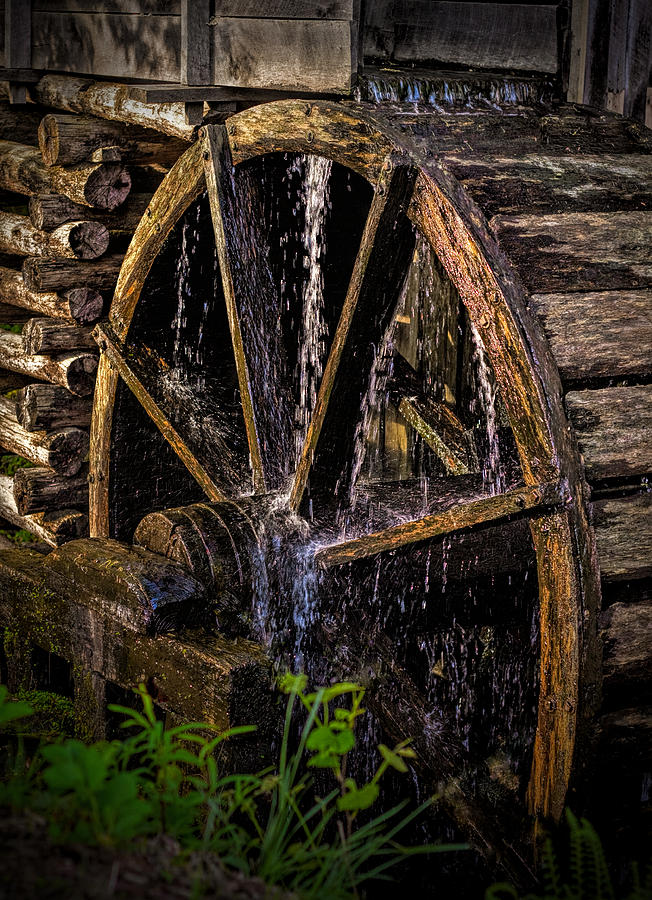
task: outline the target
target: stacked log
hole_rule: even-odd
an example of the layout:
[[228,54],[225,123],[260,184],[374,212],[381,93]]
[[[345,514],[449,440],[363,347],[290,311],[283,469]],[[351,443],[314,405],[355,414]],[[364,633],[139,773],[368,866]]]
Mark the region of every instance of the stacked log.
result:
[[[0,453],[10,456],[0,468],[0,519],[54,547],[87,533],[87,459],[91,409],[99,353],[90,328],[106,311],[122,262],[122,255],[151,198],[152,190],[188,144],[148,127],[107,120],[72,108],[65,114],[34,103],[23,118],[17,118],[12,107],[0,103],[0,193],[0,255]],[[132,192],[132,181],[141,188]]]

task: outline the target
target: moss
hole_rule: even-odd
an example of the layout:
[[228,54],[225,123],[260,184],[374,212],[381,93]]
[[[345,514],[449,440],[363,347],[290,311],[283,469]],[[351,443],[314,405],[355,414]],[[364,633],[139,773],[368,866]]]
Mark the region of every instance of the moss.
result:
[[69,698],[54,692],[39,690],[19,690],[16,694],[16,699],[27,701],[33,709],[33,714],[30,718],[29,722],[30,732],[40,735],[45,736],[73,735],[75,731],[75,718],[73,701]]
[[34,463],[16,454],[2,454],[0,457],[0,474],[5,475],[13,476],[17,469],[24,468],[34,467]]

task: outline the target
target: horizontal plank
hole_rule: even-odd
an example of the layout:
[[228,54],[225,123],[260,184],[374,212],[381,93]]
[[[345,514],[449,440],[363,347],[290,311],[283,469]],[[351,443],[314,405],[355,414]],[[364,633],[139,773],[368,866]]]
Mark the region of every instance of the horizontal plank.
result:
[[238,99],[250,98],[250,92],[221,86],[205,85],[191,85],[167,83],[155,83],[153,84],[131,84],[126,86],[127,95],[135,100],[145,103],[192,102],[220,102],[231,103]]
[[620,581],[652,577],[652,494],[646,493],[627,497],[598,500],[592,504],[594,523],[600,568],[603,578],[610,581]]
[[400,0],[387,4],[369,4],[365,23],[364,56],[371,58],[389,58],[397,62],[433,61],[439,63],[471,66],[475,68],[506,69],[555,73],[558,65],[556,6],[541,5],[423,0]]
[[342,93],[349,93],[357,64],[355,59],[356,49],[352,34],[351,23],[343,21],[240,18],[220,18],[213,29],[214,83],[228,86],[271,89]]
[[601,615],[600,624],[604,632],[603,678],[605,691],[628,686],[635,690],[642,680],[648,682],[648,687],[652,689],[652,604],[649,600],[633,603],[617,602],[608,607]]
[[32,19],[32,66],[37,69],[73,72],[110,77],[118,74],[123,78],[146,78],[164,81],[180,81],[180,16],[125,15],[105,13],[61,12],[42,11]]
[[568,413],[576,433],[589,480],[619,477],[625,478],[652,472],[652,384],[624,387],[613,387],[597,390],[572,391],[567,394],[565,400]]
[[257,0],[216,0],[214,20],[223,17],[242,17],[296,19],[327,19],[331,20],[344,19],[349,20],[353,18],[355,6],[354,0],[267,0],[264,4]]
[[652,152],[652,138],[649,131],[640,123],[632,121],[614,113],[570,104],[543,116],[540,121],[543,145],[548,149],[568,153],[595,153],[602,152],[611,153]]
[[526,285],[536,292],[622,290],[652,287],[652,259],[649,251],[652,234],[652,212],[586,213],[563,213],[552,215],[494,216],[490,224],[502,248],[514,264]]
[[605,377],[644,376],[652,374],[652,291],[607,291],[605,292],[534,294],[530,299],[530,304],[540,320],[563,379],[567,381]]
[[87,12],[102,15],[108,13],[118,13],[144,15],[180,15],[180,0],[101,0],[101,3],[96,0],[32,0],[32,12],[55,12],[68,11]]
[[[488,217],[501,213],[536,213],[641,210],[652,208],[652,156],[646,154],[632,155],[617,155],[549,156],[532,154],[524,158],[511,158],[504,155],[480,159],[466,159],[446,155],[446,163]],[[501,147],[496,147],[500,154],[505,153]]]

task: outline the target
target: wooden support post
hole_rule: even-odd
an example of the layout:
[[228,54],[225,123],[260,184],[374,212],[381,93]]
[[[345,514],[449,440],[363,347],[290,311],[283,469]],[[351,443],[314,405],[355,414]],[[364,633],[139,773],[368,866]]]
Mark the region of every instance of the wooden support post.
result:
[[[16,69],[23,68],[28,70],[31,66],[31,0],[5,0],[4,45],[4,64],[6,68]],[[26,103],[26,89],[24,84],[9,83],[9,98],[11,103]]]
[[[95,322],[102,314],[104,299],[97,290],[87,287],[72,287],[61,295],[51,291],[43,292],[31,290],[26,286],[21,273],[11,269],[0,267],[0,301],[34,313],[39,313],[51,317],[70,320],[79,324],[89,324]],[[81,275],[78,284],[84,279]]]
[[196,85],[207,84],[211,83],[211,51],[210,42],[211,33],[209,28],[210,8],[210,0],[181,0],[181,82],[188,85]]

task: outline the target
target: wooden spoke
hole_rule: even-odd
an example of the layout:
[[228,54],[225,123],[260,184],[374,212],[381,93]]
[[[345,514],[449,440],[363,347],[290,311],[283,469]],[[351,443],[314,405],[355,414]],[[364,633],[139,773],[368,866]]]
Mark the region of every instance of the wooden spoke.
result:
[[511,515],[559,504],[564,498],[564,492],[556,481],[532,487],[522,487],[503,493],[456,505],[446,511],[424,517],[351,540],[319,549],[314,556],[319,565],[325,568],[343,564],[429,539],[455,533],[474,526],[503,519]]
[[425,396],[419,388],[417,374],[402,356],[397,355],[394,361],[394,369],[392,381],[389,388],[397,403],[399,413],[416,431],[441,460],[447,473],[451,475],[464,475],[477,468],[477,460],[471,436],[456,415],[444,404]]
[[[231,179],[232,164],[225,128],[217,127],[206,127],[203,131],[205,171],[223,287],[235,358],[255,489],[259,491],[265,491],[265,478],[261,450],[254,412],[250,378],[241,329],[224,218],[227,204],[225,179]],[[234,205],[232,196],[229,206]]]
[[154,398],[146,382],[150,379],[140,370],[144,367],[133,356],[128,362],[129,352],[119,344],[109,326],[97,326],[95,333],[99,345],[111,364],[122,378],[183,463],[211,500],[227,500],[227,495],[211,476]]
[[[398,155],[388,156],[377,185],[337,328],[333,339],[304,445],[302,449],[290,497],[290,507],[295,510],[299,508],[316,455],[318,443],[327,448],[321,474],[321,485],[328,494],[341,476],[342,459],[333,458],[332,449],[337,446],[350,450],[358,416],[359,407],[374,362],[374,352],[388,324],[409,264],[414,244],[414,236],[404,214],[410,202],[415,174]],[[338,398],[336,415],[328,415],[333,394]],[[333,430],[338,434],[337,442],[330,440]]]

